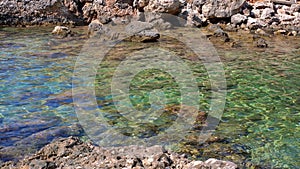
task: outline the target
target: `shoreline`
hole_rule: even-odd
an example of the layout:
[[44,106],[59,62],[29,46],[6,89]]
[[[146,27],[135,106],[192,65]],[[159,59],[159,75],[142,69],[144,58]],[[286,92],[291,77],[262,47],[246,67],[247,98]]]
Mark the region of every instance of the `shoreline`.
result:
[[90,142],[83,142],[77,137],[71,137],[65,138],[59,138],[50,143],[42,148],[36,153],[34,155],[28,156],[17,162],[10,161],[0,165],[1,169],[11,169],[16,168],[20,169],[35,168],[51,169],[58,168],[121,168],[127,168],[140,169],[144,168],[151,169],[178,168],[178,169],[197,168],[206,168],[235,169],[239,167],[232,162],[219,160],[211,158],[203,162],[189,159],[187,155],[174,153],[166,150],[162,147],[157,145],[157,146],[146,147],[131,145],[133,146],[113,147],[104,148],[93,144]]
[[87,1],[86,0],[76,1],[72,0],[63,2],[60,0],[49,2],[45,0],[41,0],[36,5],[32,2],[27,2],[9,1],[5,0],[0,3],[0,26],[28,27],[35,26],[67,26],[71,27],[78,26],[86,26],[96,21],[104,25],[109,23],[118,24],[128,20],[129,16],[139,20],[143,12],[150,13],[155,13],[155,15],[168,14],[176,16],[185,20],[187,26],[204,27],[213,24],[225,24],[228,29],[240,29],[253,31],[262,30],[271,34],[281,34],[295,36],[300,35],[300,1],[294,1],[278,0],[268,1],[264,0],[248,1],[243,0],[237,1],[221,1],[215,4],[208,0],[198,1],[170,0],[169,1],[137,0],[119,1],[111,0],[100,2],[91,0]]

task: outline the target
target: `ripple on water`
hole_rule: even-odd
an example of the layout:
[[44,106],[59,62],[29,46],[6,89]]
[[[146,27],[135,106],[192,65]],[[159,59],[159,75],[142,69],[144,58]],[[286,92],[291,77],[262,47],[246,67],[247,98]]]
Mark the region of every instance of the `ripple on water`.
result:
[[[271,48],[262,50],[253,48],[252,43],[246,43],[252,37],[242,36],[238,37],[230,36],[244,42],[240,48],[230,49],[221,45],[216,45],[225,67],[227,81],[228,85],[226,107],[222,120],[214,134],[215,139],[211,138],[207,143],[200,145],[196,144],[194,135],[191,136],[190,141],[178,146],[178,151],[189,153],[200,159],[212,157],[234,161],[241,165],[248,162],[262,166],[282,168],[299,168],[300,132],[299,96],[300,76],[300,62],[299,39],[281,40],[283,39],[269,39]],[[0,135],[0,144],[12,144],[29,135],[51,126],[68,126],[77,121],[70,94],[72,73],[76,57],[84,40],[63,40],[55,39],[49,35],[50,28],[33,30],[14,28],[0,30],[0,128],[5,134]],[[141,44],[123,43],[119,45],[116,53],[112,50],[107,58],[101,63],[96,83],[97,102],[100,108],[106,111],[107,118],[113,124],[117,125],[121,131],[130,135],[135,134],[145,138],[156,134],[160,129],[155,126],[147,124],[144,128],[137,130],[141,123],[131,123],[118,119],[120,116],[115,109],[110,91],[111,78],[120,61],[134,51],[142,50],[151,46],[161,46],[165,49],[172,48],[176,54],[183,57],[186,62],[194,73],[200,92],[199,107],[205,112],[209,111],[211,86],[205,69],[194,56],[192,52],[187,52],[182,48],[182,44],[176,44],[172,39],[169,44],[163,36],[160,42],[153,44]],[[150,91],[159,87],[166,95],[166,101],[172,106],[180,103],[180,93],[178,86],[168,74],[156,70],[140,72],[134,79],[131,84],[130,100],[137,109],[145,112],[151,108]],[[174,116],[170,115],[156,121],[156,125],[167,126]],[[41,122],[38,117],[45,117],[54,118],[54,121],[45,121],[39,124],[34,123]],[[87,104],[85,111],[92,111]],[[16,129],[12,127],[14,123],[18,124]],[[37,134],[30,138],[38,138]],[[52,129],[52,133],[59,131]],[[58,116],[60,120],[55,120]]]

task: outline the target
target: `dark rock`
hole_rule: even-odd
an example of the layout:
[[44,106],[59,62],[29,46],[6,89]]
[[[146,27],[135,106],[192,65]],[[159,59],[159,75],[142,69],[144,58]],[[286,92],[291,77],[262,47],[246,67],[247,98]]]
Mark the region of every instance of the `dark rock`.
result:
[[265,40],[261,38],[257,40],[256,45],[257,47],[262,48],[267,48],[268,46],[267,42],[265,41],[267,40]]
[[63,137],[68,137],[72,135],[75,136],[79,136],[83,135],[83,129],[77,124],[71,126],[55,127],[50,128],[40,131],[21,139],[17,142],[13,142],[13,145],[3,147],[0,152],[0,163],[3,162],[10,160],[17,160],[22,158],[26,155],[28,155],[32,154],[42,147],[43,146],[47,144],[56,138]]
[[187,25],[193,26],[200,27],[206,26],[208,23],[207,24],[207,20],[203,15],[196,13],[190,13],[187,18]]
[[160,37],[160,34],[157,32],[147,31],[143,31],[138,33],[137,33],[125,39],[125,40],[135,42],[153,42],[157,41]]

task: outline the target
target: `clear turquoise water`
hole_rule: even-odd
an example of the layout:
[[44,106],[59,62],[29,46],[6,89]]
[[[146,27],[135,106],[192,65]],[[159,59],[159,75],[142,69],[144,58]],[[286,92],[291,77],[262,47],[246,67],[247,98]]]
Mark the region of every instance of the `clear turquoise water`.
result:
[[[255,49],[251,43],[246,43],[247,37],[236,36],[233,38],[244,40],[245,44],[243,48],[232,49],[222,45],[215,45],[225,66],[226,78],[228,86],[225,111],[223,115],[222,120],[214,134],[219,140],[208,144],[194,145],[192,141],[185,143],[178,151],[191,153],[196,158],[203,159],[214,157],[229,160],[236,162],[241,166],[248,162],[257,165],[276,168],[299,168],[300,140],[300,99],[299,95],[300,77],[300,43],[299,38],[287,37],[290,39],[270,39],[270,49]],[[71,39],[56,39],[50,35],[51,29],[45,28],[2,28],[0,32],[0,109],[1,127],[10,124],[43,117],[51,118],[58,117],[63,119],[58,125],[69,125],[78,121],[72,103],[72,99],[68,95],[72,88],[72,80],[73,70],[77,55],[80,51],[84,40],[79,38]],[[149,108],[149,89],[154,89],[160,86],[164,86],[167,99],[170,104],[178,104],[180,100],[177,85],[168,74],[155,70],[142,72],[136,76],[131,85],[131,100],[136,108],[146,112]],[[112,102],[108,87],[116,66],[119,62],[120,52],[111,53],[113,59],[108,58],[101,66],[96,82],[99,108],[111,113],[111,124],[118,122],[122,129],[126,125],[129,129],[123,132],[139,134],[139,130],[134,129],[135,124],[124,124],[120,121],[114,119],[115,107],[109,103]],[[208,78],[202,65],[186,60],[193,71],[202,94],[199,103],[201,110],[208,111],[210,95]],[[136,50],[134,44],[127,44],[119,47],[130,52]],[[166,124],[172,120],[172,113],[160,122]],[[148,47],[143,45],[139,48]]]

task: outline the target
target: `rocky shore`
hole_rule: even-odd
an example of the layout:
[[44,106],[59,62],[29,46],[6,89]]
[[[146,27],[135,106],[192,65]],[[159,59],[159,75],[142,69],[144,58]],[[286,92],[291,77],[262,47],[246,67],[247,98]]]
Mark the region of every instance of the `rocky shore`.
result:
[[296,0],[270,0],[266,1],[260,0],[253,0],[249,1],[243,0],[38,0],[32,1],[4,0],[0,2],[0,25],[17,26],[44,25],[87,25],[96,20],[103,24],[110,23],[120,23],[126,20],[130,16],[139,16],[141,12],[167,13],[178,16],[187,20],[186,24],[198,27],[204,27],[212,23],[219,23],[226,24],[228,28],[235,29],[255,30],[259,29],[272,34],[299,35],[300,27],[300,2]]
[[163,147],[159,146],[146,147],[136,146],[130,146],[118,148],[119,147],[104,148],[96,146],[89,142],[84,142],[76,137],[65,138],[57,139],[43,148],[35,154],[16,163],[12,162],[8,162],[0,165],[0,168],[5,169],[10,169],[14,168],[21,169],[47,169],[64,168],[73,169],[84,168],[88,169],[112,168],[128,169],[126,168],[140,169],[144,168],[151,169],[163,169],[167,168],[188,169],[188,168],[195,169],[211,169],[209,168],[218,169],[233,169],[237,168],[237,165],[228,161],[223,161],[211,158],[205,161],[193,161],[187,158],[187,156],[183,154],[178,154],[166,151]]

